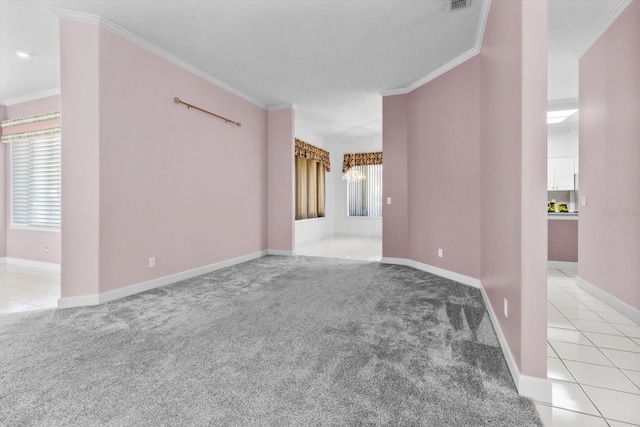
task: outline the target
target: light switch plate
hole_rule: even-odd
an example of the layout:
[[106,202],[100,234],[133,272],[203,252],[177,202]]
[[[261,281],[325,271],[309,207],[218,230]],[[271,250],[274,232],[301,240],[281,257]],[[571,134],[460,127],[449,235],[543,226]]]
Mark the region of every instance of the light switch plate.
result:
[[586,207],[587,205],[587,196],[583,195],[584,196],[580,196],[580,203],[581,207]]
[[387,204],[390,205],[391,203],[391,197],[387,197]]

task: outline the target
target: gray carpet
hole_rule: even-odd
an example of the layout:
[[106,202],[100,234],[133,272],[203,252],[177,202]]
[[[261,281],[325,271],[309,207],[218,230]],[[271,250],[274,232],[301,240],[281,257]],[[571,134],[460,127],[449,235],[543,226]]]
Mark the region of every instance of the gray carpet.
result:
[[50,310],[0,316],[0,424],[8,426],[107,425],[119,426],[166,425],[274,426],[375,425],[404,426],[542,426],[532,402],[518,396],[478,290],[412,268],[343,260],[300,257],[266,257],[96,307]]

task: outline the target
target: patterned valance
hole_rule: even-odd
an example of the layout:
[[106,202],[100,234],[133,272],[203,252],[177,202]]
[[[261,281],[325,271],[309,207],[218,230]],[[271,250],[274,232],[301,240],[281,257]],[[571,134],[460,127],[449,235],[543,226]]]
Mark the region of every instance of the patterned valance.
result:
[[347,172],[350,167],[353,166],[378,165],[382,165],[382,152],[370,152],[368,153],[350,153],[344,154],[343,167],[342,173]]
[[296,138],[295,141],[295,156],[302,157],[308,159],[313,160],[323,165],[326,171],[330,173],[330,157],[329,152],[314,146]]
[[0,125],[2,135],[1,138],[2,143],[11,143],[11,142],[45,137],[60,136],[60,121],[61,115],[60,111],[53,112],[2,121]]
[[24,132],[8,135],[3,135],[1,138],[2,143],[10,143],[16,141],[29,140],[27,139],[50,137],[59,136],[61,131],[59,127],[50,128],[39,130]]

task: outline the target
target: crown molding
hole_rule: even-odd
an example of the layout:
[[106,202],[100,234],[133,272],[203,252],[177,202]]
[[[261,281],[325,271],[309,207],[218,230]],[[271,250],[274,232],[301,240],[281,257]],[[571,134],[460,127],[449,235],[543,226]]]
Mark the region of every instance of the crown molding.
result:
[[4,100],[0,100],[0,105],[9,106],[15,105],[48,97],[53,96],[60,95],[60,88],[51,89],[35,93],[26,95],[20,97],[12,98]]
[[607,15],[590,36],[576,52],[577,57],[579,60],[601,36],[620,15],[634,0],[619,0],[613,10]]
[[479,53],[475,46],[461,55],[445,64],[431,73],[408,86],[403,88],[389,90],[381,92],[381,96],[388,96],[406,94],[418,88],[440,76],[466,61]]
[[406,94],[418,88],[440,76],[478,54],[481,49],[491,4],[491,0],[486,0],[482,2],[480,16],[480,20],[476,34],[474,47],[465,52],[422,78],[403,88],[386,90],[379,93],[383,96],[389,96]]
[[275,111],[289,109],[293,109],[295,110],[297,108],[295,104],[289,104],[284,104],[270,105],[267,107],[268,111]]
[[231,86],[217,79],[211,75],[157,46],[151,43],[110,21],[100,16],[54,7],[49,8],[59,19],[96,25],[115,34],[136,45],[188,71],[233,94],[261,108],[266,109],[266,105],[237,90]]

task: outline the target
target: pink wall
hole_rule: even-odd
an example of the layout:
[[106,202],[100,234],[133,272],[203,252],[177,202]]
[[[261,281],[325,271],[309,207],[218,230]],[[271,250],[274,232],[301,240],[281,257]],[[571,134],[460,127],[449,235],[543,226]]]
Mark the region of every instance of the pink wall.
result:
[[[7,257],[59,264],[61,260],[61,233],[57,231],[39,231],[12,229],[10,227],[9,199],[10,193],[8,177],[3,186],[4,195],[3,199],[6,204],[6,218],[3,233],[6,229],[6,252]],[[51,112],[60,111],[60,96],[53,96],[6,107],[6,119],[13,119]],[[8,175],[9,163],[9,150],[7,145],[6,149],[6,172]],[[22,131],[27,131],[24,125]],[[47,247],[49,252],[44,252]]]
[[268,112],[268,115],[268,242],[268,249],[288,252],[294,251],[295,243],[294,167],[295,111],[291,108]]
[[[7,231],[8,200],[8,173],[9,165],[7,156],[8,154],[8,145],[0,143],[0,258],[6,257]],[[0,104],[0,121],[6,120],[7,116],[6,107]]]
[[[546,199],[546,24],[547,14],[545,1],[538,2],[493,0],[481,50],[481,169],[482,282],[519,369],[525,375],[546,378],[546,325],[543,314],[546,309],[546,213],[544,206]],[[509,301],[509,318],[503,315],[503,298]]]
[[580,196],[587,196],[587,207],[580,206],[579,253],[579,276],[583,279],[636,308],[640,309],[640,288],[638,280],[640,276],[640,179],[640,144],[638,140],[640,133],[640,81],[640,0],[634,0],[586,53],[581,57],[579,65],[580,125]]
[[60,20],[61,89],[62,127],[62,240],[61,293],[62,297],[97,294],[99,290],[99,222],[100,218],[99,205],[99,143],[99,32],[96,26]]
[[[383,97],[383,151],[384,155],[383,192],[383,257],[392,258],[407,258],[407,245],[408,185],[407,181],[408,155],[408,97],[404,95]],[[391,205],[387,204],[387,197],[391,198]]]
[[[480,60],[475,57],[407,95],[409,99],[408,166],[408,236],[408,258],[476,278],[480,277],[480,190],[478,177],[480,173],[479,151],[480,143],[479,135],[480,127],[479,103],[480,89]],[[443,249],[443,258],[438,257],[438,248]],[[387,168],[385,151],[385,173]]]
[[[62,296],[87,295],[110,290],[257,252],[266,249],[267,177],[267,115],[266,111],[111,33],[92,25],[61,21],[62,41],[63,118],[67,160],[62,169],[69,179],[64,181],[64,260],[75,269],[63,267]],[[174,97],[241,122],[243,127],[237,127],[198,111],[174,103]],[[89,266],[77,268],[75,260],[89,261]],[[148,268],[149,257],[156,257],[156,268]]]
[[548,219],[548,260],[553,261],[557,261],[578,262],[578,220],[556,220]]

